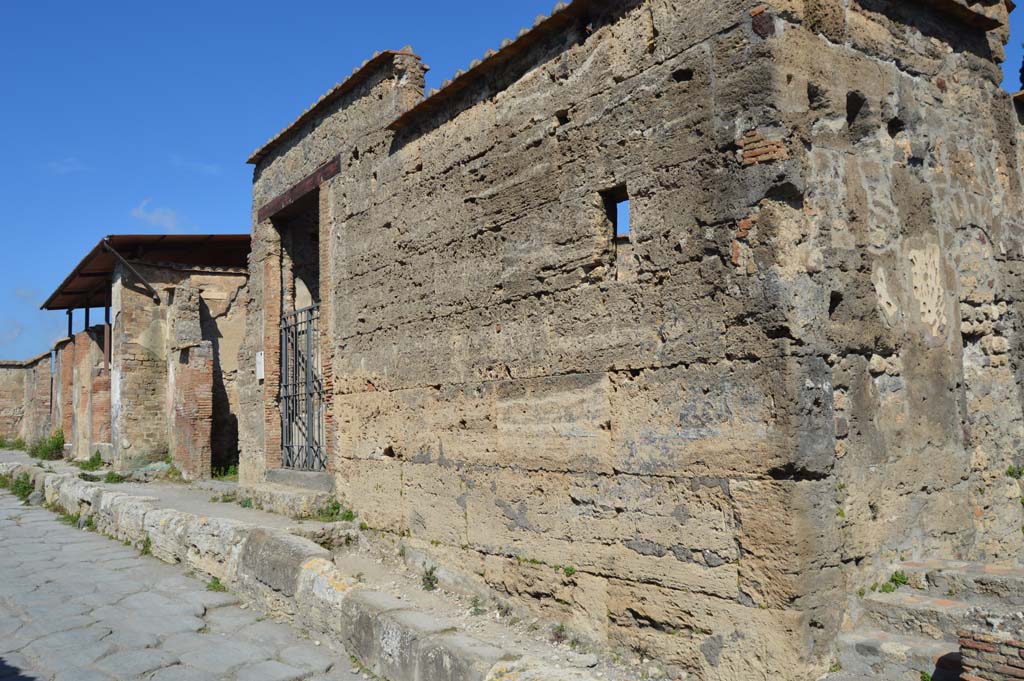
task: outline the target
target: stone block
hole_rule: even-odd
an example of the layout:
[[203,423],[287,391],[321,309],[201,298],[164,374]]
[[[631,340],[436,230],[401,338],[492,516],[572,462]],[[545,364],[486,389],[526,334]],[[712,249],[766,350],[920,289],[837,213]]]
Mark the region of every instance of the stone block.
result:
[[302,565],[311,558],[326,557],[330,555],[326,550],[308,540],[292,536],[283,532],[256,529],[250,532],[243,545],[238,568],[240,577],[249,577],[288,598],[295,596]]

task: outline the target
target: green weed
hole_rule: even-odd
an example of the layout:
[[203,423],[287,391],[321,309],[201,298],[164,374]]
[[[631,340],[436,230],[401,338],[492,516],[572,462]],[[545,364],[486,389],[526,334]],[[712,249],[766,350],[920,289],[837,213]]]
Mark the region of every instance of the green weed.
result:
[[436,569],[435,565],[430,567],[426,568],[421,578],[422,588],[426,591],[433,591],[437,589],[438,583],[438,578],[436,574]]
[[147,534],[144,539],[140,552],[142,556],[151,555],[152,546],[152,542],[151,537]]
[[206,587],[207,591],[216,592],[227,592],[227,587],[222,584],[218,577],[211,577],[210,581],[207,583]]
[[[52,433],[49,438],[42,438],[36,441],[28,450],[30,456],[42,460],[58,460],[63,458],[65,441],[63,431],[58,429]],[[19,438],[21,446],[15,448],[24,450],[26,449],[24,441]],[[15,444],[20,444],[17,440]]]
[[356,514],[350,509],[343,509],[339,501],[335,500],[320,509],[314,517],[317,520],[323,522],[336,522],[340,521],[351,522],[355,520]]
[[10,491],[23,501],[27,500],[34,490],[34,486],[28,473],[21,473],[10,485]]
[[909,579],[907,575],[902,571],[898,570],[891,575],[889,582],[898,587],[904,586],[909,584]]
[[218,467],[213,469],[212,476],[213,480],[226,481],[238,481],[238,465],[231,465],[226,467]]
[[104,465],[99,451],[96,451],[87,461],[77,461],[72,463],[84,471],[97,471]]
[[115,484],[119,484],[124,482],[128,479],[126,478],[127,477],[113,471],[108,471],[105,475],[103,479],[104,483]]

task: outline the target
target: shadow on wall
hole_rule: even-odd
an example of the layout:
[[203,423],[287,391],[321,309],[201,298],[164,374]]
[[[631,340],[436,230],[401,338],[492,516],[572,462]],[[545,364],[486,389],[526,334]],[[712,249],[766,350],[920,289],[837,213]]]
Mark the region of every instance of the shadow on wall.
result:
[[200,296],[200,323],[203,340],[212,342],[214,363],[213,389],[213,414],[211,426],[211,463],[213,470],[239,465],[238,418],[232,411],[221,360],[221,333],[206,301]]
[[11,665],[5,658],[0,657],[0,681],[40,681],[40,677],[28,672],[25,672],[16,667]]

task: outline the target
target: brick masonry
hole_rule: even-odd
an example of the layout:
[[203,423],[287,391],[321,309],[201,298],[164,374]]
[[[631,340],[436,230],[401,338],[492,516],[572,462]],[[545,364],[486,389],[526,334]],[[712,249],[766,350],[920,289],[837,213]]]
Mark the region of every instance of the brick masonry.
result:
[[1024,642],[1007,636],[968,631],[958,631],[963,671],[961,677],[962,681],[1018,681],[1024,678]]
[[187,479],[203,479],[210,477],[212,460],[211,439],[211,428],[213,421],[213,393],[214,363],[212,343],[203,340],[199,344],[176,351],[178,361],[172,361],[171,377],[173,401],[170,446],[172,460]]

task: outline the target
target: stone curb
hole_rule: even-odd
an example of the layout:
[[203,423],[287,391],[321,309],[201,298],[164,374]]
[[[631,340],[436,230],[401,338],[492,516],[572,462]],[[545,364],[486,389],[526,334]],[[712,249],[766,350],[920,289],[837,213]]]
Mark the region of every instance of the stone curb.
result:
[[50,473],[36,466],[17,463],[0,463],[0,473],[15,477],[27,472],[43,502],[93,520],[96,531],[150,553],[164,562],[182,565],[217,578],[250,605],[341,642],[369,671],[390,681],[595,681],[593,676],[580,670],[556,668],[485,643],[428,614],[409,608],[406,603],[386,593],[363,588],[336,568],[328,551],[307,539],[279,530],[270,530],[234,520],[202,517],[178,510],[157,508],[152,498],[110,491],[66,473]]

